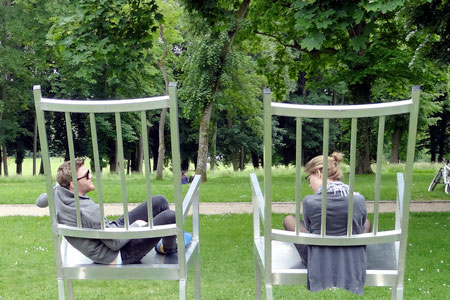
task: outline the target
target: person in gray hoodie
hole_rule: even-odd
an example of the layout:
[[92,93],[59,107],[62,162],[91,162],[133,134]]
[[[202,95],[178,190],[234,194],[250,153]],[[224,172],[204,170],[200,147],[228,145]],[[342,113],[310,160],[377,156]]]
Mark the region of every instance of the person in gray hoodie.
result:
[[[67,241],[75,248],[95,263],[108,264],[115,263],[130,264],[137,263],[152,249],[157,245],[161,238],[131,239],[95,239],[79,238],[66,236]],[[85,194],[95,189],[90,171],[84,164],[84,159],[77,159],[75,163],[77,179],[82,228],[100,229],[103,221],[106,228],[121,228],[125,226],[123,216],[111,222],[107,218],[101,221],[99,206]],[[58,168],[56,178],[57,183],[54,189],[54,200],[58,223],[70,226],[77,226],[74,190],[70,161],[66,161]],[[175,213],[169,209],[169,204],[165,197],[160,195],[152,197],[153,225],[175,224]],[[147,200],[129,212],[130,227],[147,226],[148,219]],[[162,237],[162,243],[158,251],[162,253],[172,253],[176,251],[176,236]],[[45,207],[49,204],[46,192],[37,198],[36,205],[40,207]]]

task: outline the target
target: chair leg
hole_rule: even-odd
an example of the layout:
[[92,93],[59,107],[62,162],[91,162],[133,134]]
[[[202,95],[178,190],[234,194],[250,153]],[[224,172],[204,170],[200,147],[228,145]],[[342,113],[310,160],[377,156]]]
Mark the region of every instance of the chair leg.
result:
[[73,291],[72,280],[66,280],[67,290],[68,300],[72,300],[74,299],[73,295]]
[[261,300],[262,299],[262,295],[261,276],[261,270],[257,259],[255,255],[254,257],[255,269],[255,282],[256,298],[257,300]]
[[201,285],[200,266],[200,255],[197,256],[194,269],[194,280],[195,298],[196,300],[200,300],[201,298]]
[[179,300],[185,300],[187,297],[187,289],[186,278],[179,280]]
[[392,295],[391,299],[394,300],[403,300],[403,286],[395,286],[397,287],[392,287]]
[[266,299],[269,300],[273,300],[273,297],[272,284],[267,284],[265,285],[266,289]]
[[65,300],[65,292],[64,279],[57,279],[58,285],[58,296],[59,300]]

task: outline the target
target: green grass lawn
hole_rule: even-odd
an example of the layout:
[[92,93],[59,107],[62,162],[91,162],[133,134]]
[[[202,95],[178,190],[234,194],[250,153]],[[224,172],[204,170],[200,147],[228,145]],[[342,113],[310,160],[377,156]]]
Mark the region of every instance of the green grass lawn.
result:
[[[0,221],[0,241],[2,253],[0,261],[0,300],[25,299],[57,299],[57,286],[49,221],[49,217],[2,217]],[[255,299],[253,266],[252,219],[251,215],[220,215],[218,216],[201,216],[201,253],[202,299]],[[443,213],[411,213],[409,242],[405,280],[405,299],[449,299],[450,291],[450,241],[448,237],[450,222],[450,212]],[[75,299],[177,299],[178,287],[177,282],[160,281],[156,282],[136,281],[74,281]],[[317,293],[310,293],[304,287],[276,286],[274,290],[275,299],[362,299],[344,290],[328,290]],[[390,299],[390,288],[366,287],[363,299]],[[379,226],[392,226],[393,214],[382,214]],[[188,293],[188,298],[193,300],[193,279],[190,275]],[[281,227],[283,215],[276,214],[273,219],[274,224]]]
[[[250,172],[256,172],[262,186],[263,178],[263,171],[249,168],[243,171],[234,172],[228,168],[222,167],[215,171],[208,173],[208,182],[201,184],[200,202],[251,202],[251,192],[249,176]],[[0,204],[31,204],[35,202],[36,197],[46,190],[43,176],[25,176],[0,177]],[[438,185],[433,192],[426,191],[439,165],[423,164],[415,165],[413,180],[412,200],[449,200],[450,196],[444,193],[443,185]],[[294,201],[295,171],[294,167],[273,167],[273,201],[281,202]],[[382,181],[381,200],[394,200],[396,196],[396,172],[403,170],[401,164],[399,165],[385,165],[382,174]],[[104,197],[105,202],[110,203],[119,202],[121,195],[119,175],[106,173],[102,178]],[[129,197],[129,202],[142,202],[145,196],[144,176],[137,174],[129,174],[127,178],[127,190]],[[156,175],[152,174],[152,194],[164,194],[169,200],[173,200],[172,174],[167,170],[163,180],[154,180]],[[356,175],[355,189],[365,196],[367,200],[373,200],[375,175]],[[302,180],[302,196],[313,193],[305,180]],[[97,193],[92,191],[89,195],[94,199],[97,199]],[[348,182],[348,174],[345,175],[344,182]],[[188,185],[184,185],[183,190],[187,191]],[[59,161],[55,161],[54,165],[58,165]],[[192,170],[189,175],[193,174]]]

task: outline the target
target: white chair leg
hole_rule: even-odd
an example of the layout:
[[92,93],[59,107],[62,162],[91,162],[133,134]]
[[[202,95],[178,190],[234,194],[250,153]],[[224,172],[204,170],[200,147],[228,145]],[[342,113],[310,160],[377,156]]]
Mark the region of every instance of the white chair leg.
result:
[[73,291],[72,280],[66,280],[67,288],[67,290],[68,300],[72,300],[74,299],[73,295]]
[[269,300],[273,300],[273,297],[272,284],[267,284],[265,285],[266,289],[266,299]]
[[64,279],[59,279],[57,280],[58,284],[58,296],[59,300],[65,300],[65,292]]
[[255,267],[254,265],[255,274],[255,284],[256,298],[257,300],[261,300],[262,298],[262,294],[261,275],[261,270],[257,259],[255,255],[254,258]]
[[200,300],[201,298],[201,285],[200,266],[200,255],[198,255],[196,259],[194,270],[194,283],[195,295],[195,299]]
[[403,286],[398,286],[396,287],[392,287],[392,295],[391,299],[394,300],[403,300]]
[[184,278],[179,280],[179,300],[186,300],[187,296],[187,288],[186,279]]

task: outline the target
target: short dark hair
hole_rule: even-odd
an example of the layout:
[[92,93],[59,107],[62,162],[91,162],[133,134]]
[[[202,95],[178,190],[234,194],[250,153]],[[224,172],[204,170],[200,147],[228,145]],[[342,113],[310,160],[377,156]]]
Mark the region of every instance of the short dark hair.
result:
[[[59,166],[57,172],[56,176],[56,180],[60,186],[64,187],[68,189],[70,185],[70,182],[72,182],[72,173],[70,161],[66,161],[61,165]],[[84,158],[79,158],[75,159],[75,166],[77,172],[79,168],[84,165]]]

